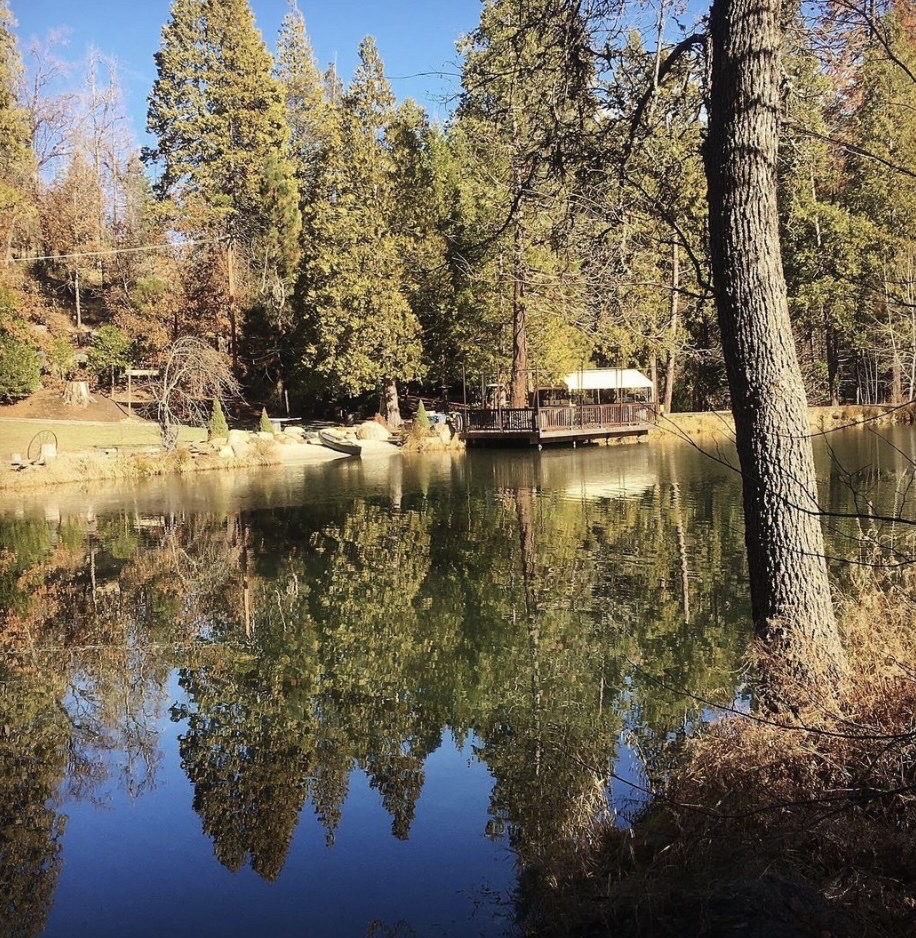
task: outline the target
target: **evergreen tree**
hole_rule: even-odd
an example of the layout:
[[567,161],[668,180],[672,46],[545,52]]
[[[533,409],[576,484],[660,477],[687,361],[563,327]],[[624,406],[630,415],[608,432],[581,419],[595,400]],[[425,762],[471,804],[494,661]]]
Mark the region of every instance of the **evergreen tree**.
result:
[[442,130],[431,125],[425,111],[409,98],[399,106],[386,130],[386,142],[391,156],[393,179],[391,227],[400,244],[404,276],[402,291],[423,329],[423,351],[426,370],[445,384],[461,374],[461,361],[454,353],[448,340],[455,307],[455,298],[450,266],[448,231],[455,193],[450,175],[451,168],[446,139]]
[[284,160],[288,138],[281,88],[272,73],[272,60],[255,25],[248,0],[175,0],[156,55],[157,77],[149,100],[148,129],[157,138],[157,147],[146,155],[161,170],[157,186],[160,196],[173,196],[178,202],[197,197],[212,208],[218,228],[246,244],[256,236],[264,211],[261,195],[261,175],[270,158]]
[[229,430],[228,426],[219,397],[213,399],[212,410],[208,428],[210,440],[228,438]]
[[354,395],[385,386],[389,424],[400,425],[397,382],[419,377],[421,366],[420,325],[402,290],[404,273],[399,241],[392,227],[393,191],[391,159],[383,135],[394,100],[374,42],[370,37],[360,45],[360,64],[340,106],[334,109],[316,178],[304,198],[303,262],[298,301],[302,316],[299,341],[303,364],[341,393]]
[[162,29],[160,47],[154,57],[158,75],[148,101],[147,129],[157,140],[156,148],[144,150],[145,161],[155,163],[158,175],[155,189],[160,198],[177,198],[199,186],[198,176],[206,171],[203,151],[207,105],[206,100],[205,65],[203,41],[206,0],[173,0],[169,20]]
[[0,0],[0,230],[5,256],[10,257],[17,228],[29,209],[28,190],[32,164],[28,141],[29,132],[27,115],[17,99],[17,86],[22,70],[22,64],[12,27],[16,23],[9,9],[8,0]]
[[[498,255],[498,277],[510,285],[506,305],[511,312],[511,404],[518,407],[527,406],[530,367],[529,336],[533,298],[545,283],[558,288],[545,306],[553,309],[566,304],[565,273],[561,252],[532,250],[533,245],[551,245],[557,240],[551,228],[560,221],[542,210],[549,205],[563,214],[565,177],[562,140],[576,128],[591,109],[587,89],[592,79],[592,65],[583,52],[588,44],[582,41],[583,25],[576,10],[544,0],[486,0],[478,27],[464,44],[463,96],[459,115],[469,123],[469,136],[479,151],[479,163],[487,171],[497,208],[492,226],[501,237],[489,239]],[[545,321],[542,332],[551,333],[558,322]],[[572,322],[577,317],[566,309],[564,319]]]
[[183,214],[183,227],[195,232],[215,232],[229,239],[226,274],[230,282],[229,311],[230,340],[234,358],[238,358],[236,305],[243,297],[282,307],[296,258],[295,251],[300,222],[288,149],[289,136],[282,88],[273,74],[273,62],[256,27],[248,0],[175,0],[156,60],[158,76],[149,100],[148,129],[157,137],[157,147],[146,155],[162,169],[157,188],[160,197],[173,199]]
[[890,171],[879,160],[916,167],[916,114],[912,107],[914,84],[904,67],[916,73],[916,28],[907,25],[904,9],[893,6],[880,24],[898,61],[890,61],[883,47],[875,45],[864,56],[858,84],[861,97],[852,121],[852,135],[863,150],[879,159],[852,155],[849,160],[848,205],[862,220],[857,230],[877,226],[876,237],[872,237],[874,260],[871,271],[860,271],[859,284],[865,287],[862,306],[866,314],[859,322],[860,343],[866,356],[871,352],[876,370],[883,372],[887,382],[887,400],[895,405],[916,395],[916,236],[916,178]]
[[277,44],[276,75],[284,94],[289,133],[289,154],[297,177],[303,187],[313,181],[322,149],[327,139],[328,130],[329,108],[325,87],[306,29],[305,19],[296,4],[296,0],[289,0],[289,9],[282,23]]
[[422,399],[418,406],[413,425],[415,430],[424,433],[428,432],[431,426],[429,418]]
[[242,240],[257,238],[272,207],[262,199],[262,175],[264,167],[273,161],[275,171],[292,172],[285,159],[288,133],[281,89],[272,73],[272,60],[256,27],[248,0],[208,0],[206,5],[204,37],[206,56],[205,77],[207,113],[203,151],[206,162],[197,168],[203,192],[223,199],[228,214],[228,231]]

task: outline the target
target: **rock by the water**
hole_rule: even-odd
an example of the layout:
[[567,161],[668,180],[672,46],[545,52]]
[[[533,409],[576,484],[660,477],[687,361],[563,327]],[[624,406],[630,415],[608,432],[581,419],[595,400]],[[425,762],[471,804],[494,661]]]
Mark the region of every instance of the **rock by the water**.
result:
[[447,445],[451,442],[452,436],[452,432],[448,424],[443,422],[434,424],[433,431],[435,434],[443,444]]
[[384,426],[376,421],[365,421],[356,429],[356,437],[360,440],[374,440],[385,441],[389,439],[390,433]]
[[218,457],[226,459],[235,457],[236,453],[232,446],[227,445],[220,448],[218,452]]
[[241,458],[245,457],[250,451],[253,436],[245,431],[237,430],[229,430],[228,444],[235,456]]

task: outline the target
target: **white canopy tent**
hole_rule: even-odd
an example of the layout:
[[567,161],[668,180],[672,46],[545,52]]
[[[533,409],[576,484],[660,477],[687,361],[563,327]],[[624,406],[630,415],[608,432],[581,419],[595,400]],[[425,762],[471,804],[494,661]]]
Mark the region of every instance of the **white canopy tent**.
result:
[[563,379],[563,383],[570,391],[625,390],[638,390],[653,389],[653,384],[651,380],[636,369],[602,368],[585,369],[567,374]]
[[564,377],[563,383],[570,392],[595,392],[600,403],[602,391],[614,392],[617,399],[623,394],[637,395],[651,402],[655,400],[655,389],[652,381],[638,370],[626,368],[589,368],[570,373]]

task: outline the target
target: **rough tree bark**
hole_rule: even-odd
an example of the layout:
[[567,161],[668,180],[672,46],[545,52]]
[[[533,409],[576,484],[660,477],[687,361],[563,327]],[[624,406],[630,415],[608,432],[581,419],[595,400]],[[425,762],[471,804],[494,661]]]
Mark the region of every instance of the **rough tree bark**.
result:
[[791,676],[791,686],[764,687],[772,703],[793,705],[786,694],[836,692],[842,672],[843,654],[835,622],[818,511],[815,469],[807,419],[807,402],[790,323],[777,215],[777,159],[780,103],[779,0],[713,0],[710,21],[712,60],[708,134],[704,155],[708,189],[711,258],[716,303],[729,382],[741,470],[753,617],[757,636],[777,667],[763,673],[765,685],[776,670]]
[[527,312],[524,291],[523,266],[524,234],[521,219],[517,218],[515,226],[513,260],[513,275],[512,332],[513,338],[511,379],[510,384],[510,406],[514,408],[523,408],[528,406],[528,356],[527,333]]
[[[514,194],[517,202],[513,233],[513,254],[512,271],[513,287],[512,310],[512,366],[510,384],[510,406],[514,408],[528,407],[528,368],[527,313],[525,297],[524,266],[525,231],[523,218],[524,188],[521,166],[516,155],[514,170]],[[517,155],[520,147],[516,116],[513,112],[513,143]]]
[[89,386],[87,381],[66,381],[63,397],[63,401],[66,406],[80,407],[87,408],[91,401],[89,390]]
[[679,258],[679,245],[675,242],[672,246],[672,276],[671,281],[672,291],[670,305],[669,334],[669,345],[665,386],[664,407],[664,414],[671,414],[673,402],[673,394],[676,377],[676,347],[679,329],[679,285],[680,281]]
[[399,406],[399,398],[396,380],[392,379],[385,383],[386,418],[388,425],[391,430],[396,430],[400,428],[402,424],[402,419]]

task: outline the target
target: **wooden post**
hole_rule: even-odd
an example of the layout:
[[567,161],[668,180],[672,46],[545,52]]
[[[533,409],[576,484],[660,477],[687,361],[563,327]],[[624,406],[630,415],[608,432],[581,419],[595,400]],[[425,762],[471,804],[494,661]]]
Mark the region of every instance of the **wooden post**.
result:
[[144,369],[126,368],[125,372],[128,378],[128,410],[129,416],[132,416],[132,376],[153,378],[158,376],[159,372],[157,369]]

